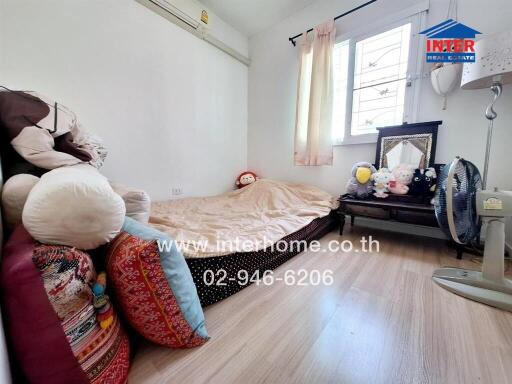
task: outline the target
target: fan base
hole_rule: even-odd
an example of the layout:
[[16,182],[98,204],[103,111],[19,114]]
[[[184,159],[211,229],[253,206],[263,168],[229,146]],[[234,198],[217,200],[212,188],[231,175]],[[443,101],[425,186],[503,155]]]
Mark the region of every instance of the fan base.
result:
[[469,299],[512,312],[512,281],[504,278],[497,281],[486,279],[483,277],[481,272],[457,268],[442,268],[435,271],[433,275],[433,280],[442,287],[454,293]]

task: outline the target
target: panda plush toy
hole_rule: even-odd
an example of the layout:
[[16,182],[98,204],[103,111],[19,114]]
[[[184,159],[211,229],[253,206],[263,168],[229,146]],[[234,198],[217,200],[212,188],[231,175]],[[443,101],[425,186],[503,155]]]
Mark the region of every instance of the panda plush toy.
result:
[[409,194],[416,196],[421,196],[430,195],[434,193],[436,188],[436,183],[437,177],[435,169],[431,167],[424,170],[422,169],[416,169],[414,172],[411,185],[410,184]]

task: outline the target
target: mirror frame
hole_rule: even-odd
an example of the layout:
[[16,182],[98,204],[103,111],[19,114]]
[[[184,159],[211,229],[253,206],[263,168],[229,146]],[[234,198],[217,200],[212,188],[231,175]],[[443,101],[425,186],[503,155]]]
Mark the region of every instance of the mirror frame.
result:
[[384,127],[377,128],[378,132],[377,146],[376,150],[375,165],[377,169],[381,169],[381,155],[383,139],[390,137],[398,137],[403,136],[405,140],[412,135],[417,135],[428,134],[432,136],[432,139],[430,147],[430,152],[428,158],[428,163],[425,167],[433,167],[435,163],[435,158],[438,128],[442,123],[442,121],[432,121],[426,122],[409,124],[405,123],[401,125]]

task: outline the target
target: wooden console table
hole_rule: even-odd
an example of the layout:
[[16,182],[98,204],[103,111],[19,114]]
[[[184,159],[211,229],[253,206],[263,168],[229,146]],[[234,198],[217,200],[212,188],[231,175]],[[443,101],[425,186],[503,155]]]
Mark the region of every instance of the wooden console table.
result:
[[[340,206],[339,204],[338,212],[340,223],[340,235],[342,235],[347,215],[351,217],[351,225],[354,225],[354,221],[356,217],[364,217],[388,221],[421,225],[438,228],[434,207],[430,203],[429,198],[423,201],[412,196],[404,195],[399,196],[391,194],[388,198],[382,199],[371,196],[367,199],[358,199],[345,195],[339,198]],[[463,248],[456,247],[458,260],[462,258]]]

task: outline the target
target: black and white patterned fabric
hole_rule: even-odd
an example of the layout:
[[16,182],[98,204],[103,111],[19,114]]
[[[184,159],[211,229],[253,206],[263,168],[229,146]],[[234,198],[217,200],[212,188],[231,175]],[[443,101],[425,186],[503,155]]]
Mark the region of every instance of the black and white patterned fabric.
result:
[[[204,258],[190,258],[186,259],[194,280],[202,306],[205,307],[228,297],[253,283],[241,284],[238,272],[244,270],[252,277],[259,270],[259,276],[263,276],[266,271],[273,270],[302,251],[290,246],[290,250],[283,252],[276,250],[263,250],[254,252],[236,253],[220,256]],[[281,240],[290,243],[294,241],[306,240],[308,244],[314,240],[318,240],[337,226],[338,222],[334,210],[330,215],[316,219],[302,229],[287,236]],[[216,281],[223,277],[222,283],[226,285],[207,284],[206,281],[210,282],[213,275]],[[205,273],[208,274],[205,282]]]

